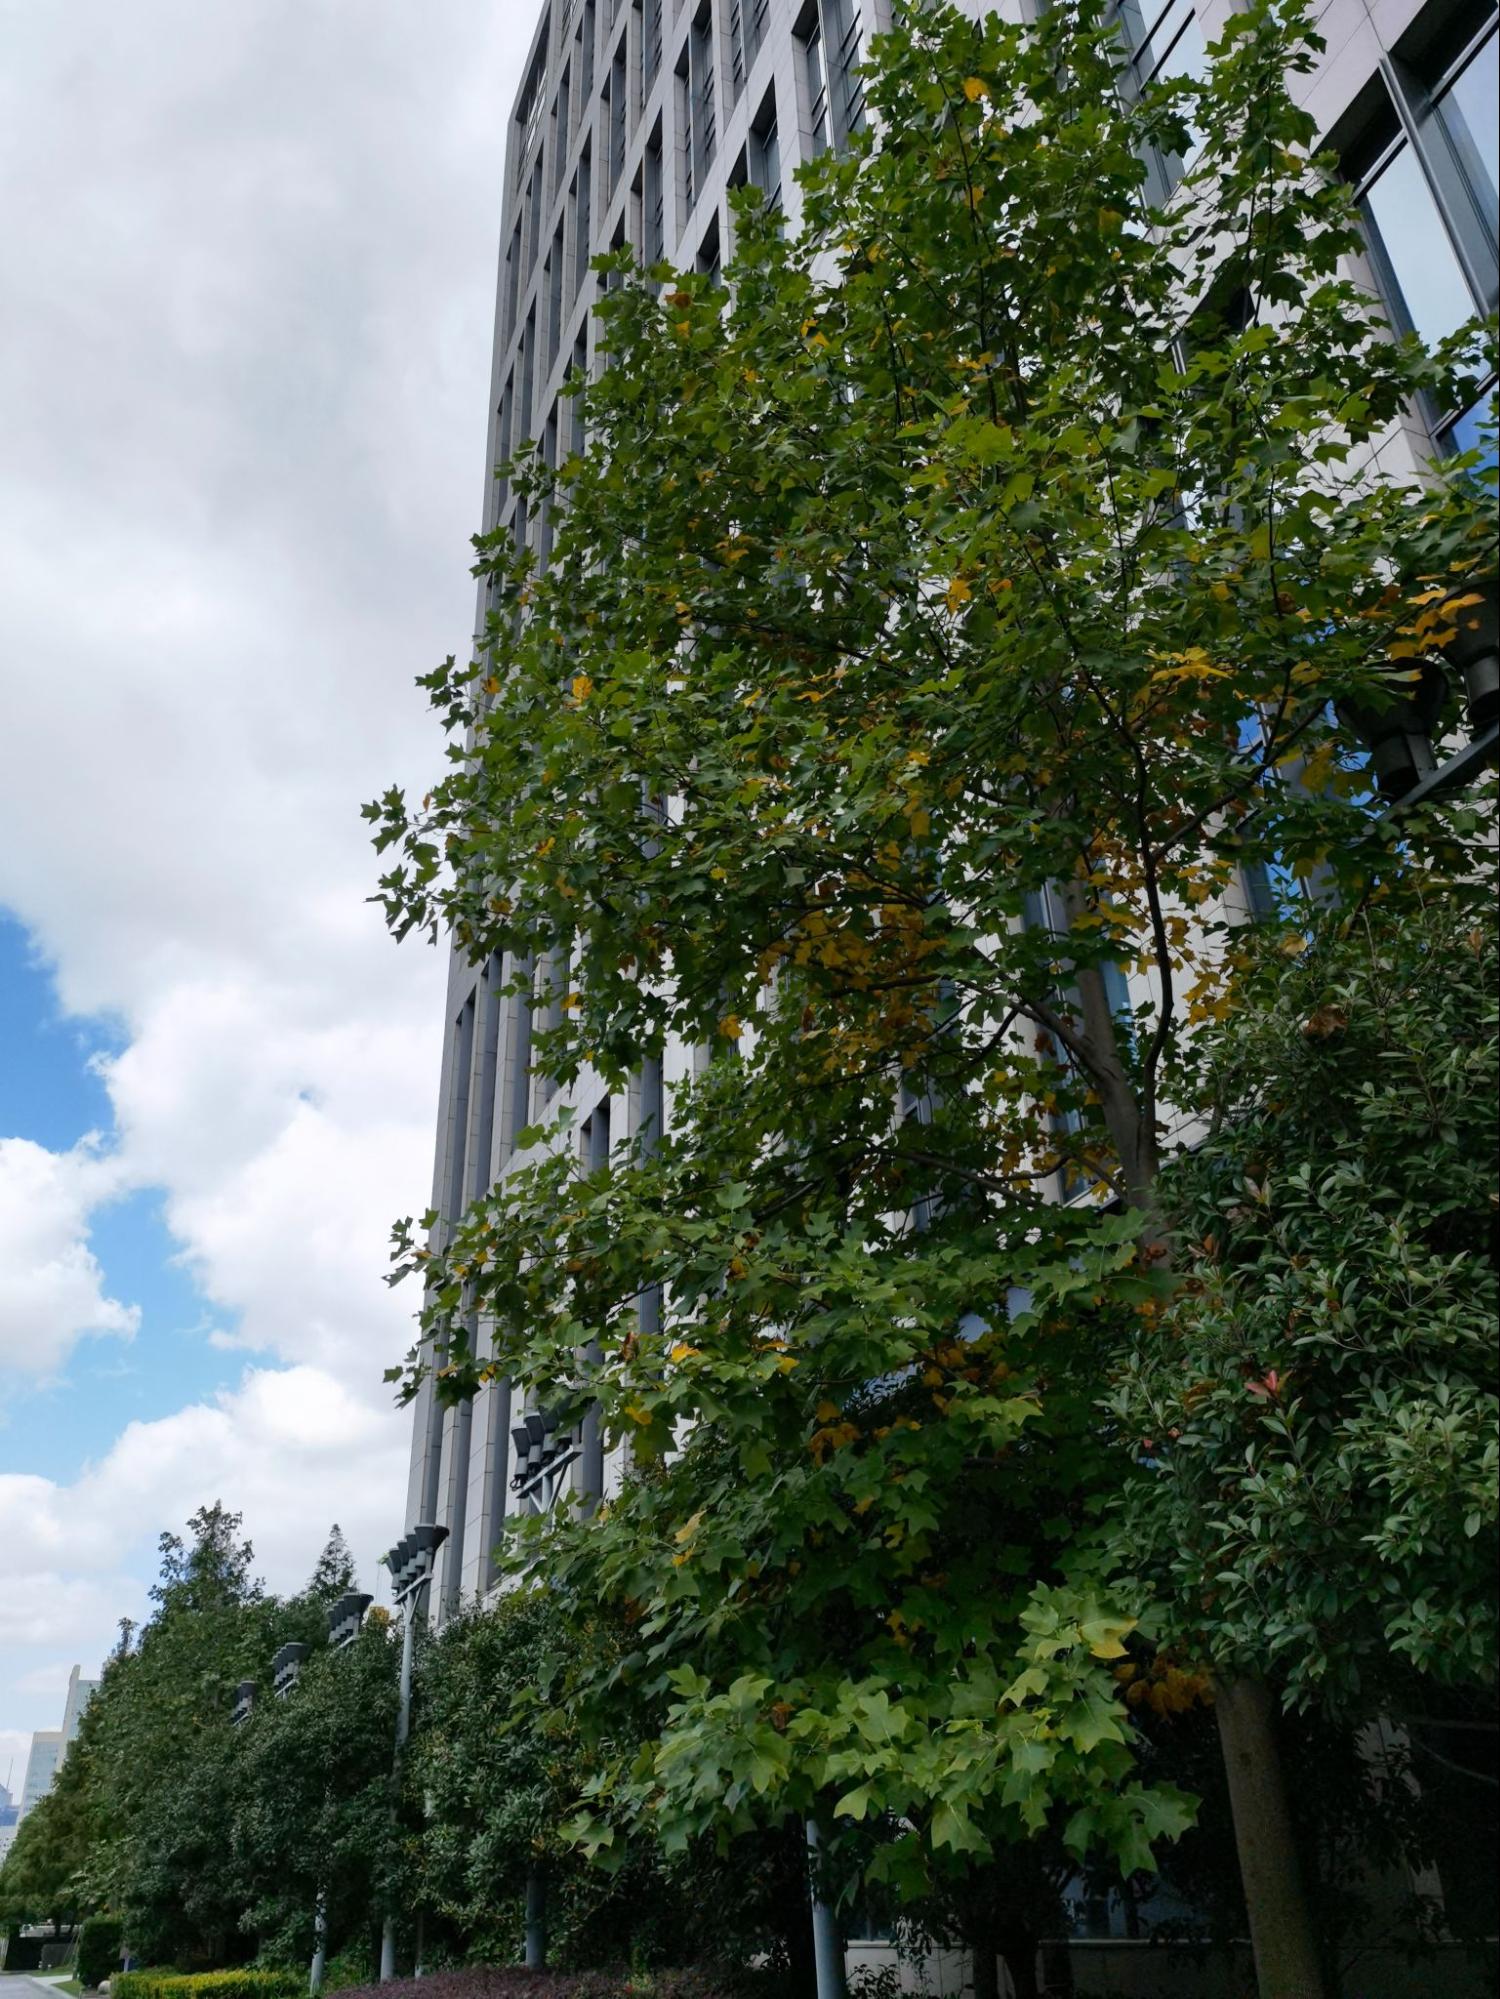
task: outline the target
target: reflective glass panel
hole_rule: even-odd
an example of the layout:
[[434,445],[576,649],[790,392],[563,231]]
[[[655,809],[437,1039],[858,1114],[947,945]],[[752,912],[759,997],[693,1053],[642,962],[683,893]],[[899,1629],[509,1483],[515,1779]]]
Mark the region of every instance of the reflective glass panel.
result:
[[1476,195],[1490,207],[1493,228],[1493,208],[1500,179],[1500,34],[1491,38],[1460,75],[1441,103],[1441,113],[1471,173],[1478,172],[1486,184],[1475,189]]
[[1474,311],[1472,298],[1424,175],[1410,147],[1404,144],[1367,190],[1363,204],[1389,264],[1411,324],[1428,345],[1435,344],[1462,324]]

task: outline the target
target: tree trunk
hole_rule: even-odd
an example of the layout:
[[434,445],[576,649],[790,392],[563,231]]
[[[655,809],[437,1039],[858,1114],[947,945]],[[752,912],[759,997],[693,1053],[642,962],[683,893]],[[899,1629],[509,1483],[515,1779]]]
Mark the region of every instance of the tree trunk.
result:
[[541,1862],[533,1862],[527,1872],[525,1895],[525,1964],[528,1969],[546,1969],[548,1954],[547,1915],[547,1885],[545,1873]]
[[974,1999],[1001,1999],[997,1957],[992,1941],[985,1939],[975,1943],[972,1952],[972,1978]]
[[1325,1999],[1325,1986],[1319,1953],[1302,1887],[1299,1863],[1292,1831],[1271,1694],[1263,1681],[1242,1677],[1218,1688],[1216,1710],[1226,1771],[1260,1999]]
[[1038,1999],[1039,1987],[1037,1964],[1039,1938],[1030,1932],[1012,1931],[1000,1937],[1000,1951],[1010,1976],[1014,1999]]
[[[1259,1999],[1324,1999],[1326,1990],[1292,1834],[1271,1695],[1263,1682],[1243,1678],[1220,1689],[1216,1709],[1231,1800],[1238,1857],[1256,1967]],[[1118,1030],[1100,969],[1090,966],[1074,970],[1090,1072],[1109,1134],[1118,1152],[1126,1204],[1146,1216],[1142,1239],[1169,1268],[1169,1242],[1158,1212],[1156,1182],[1160,1165],[1153,1104],[1138,1099],[1123,1061]],[[1082,894],[1076,884],[1066,884],[1062,898],[1071,920]]]

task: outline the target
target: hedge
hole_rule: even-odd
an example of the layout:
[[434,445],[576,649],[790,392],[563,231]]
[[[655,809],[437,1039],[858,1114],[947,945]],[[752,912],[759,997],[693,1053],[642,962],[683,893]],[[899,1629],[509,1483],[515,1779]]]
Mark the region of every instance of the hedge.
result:
[[111,1980],[111,1999],[298,1999],[306,1990],[306,1975],[286,1970],[262,1970],[246,1968],[183,1975],[169,1970],[147,1970],[120,1974]]
[[530,1971],[517,1967],[475,1967],[428,1975],[421,1980],[371,1985],[339,1993],[339,1999],[736,1999],[736,1988],[718,1974],[694,1969],[632,1973],[628,1970],[569,1972]]
[[121,1924],[117,1918],[109,1916],[93,1916],[86,1919],[79,1928],[76,1967],[77,1980],[85,1988],[95,1988],[106,1979],[113,1979],[119,1969],[121,1953]]

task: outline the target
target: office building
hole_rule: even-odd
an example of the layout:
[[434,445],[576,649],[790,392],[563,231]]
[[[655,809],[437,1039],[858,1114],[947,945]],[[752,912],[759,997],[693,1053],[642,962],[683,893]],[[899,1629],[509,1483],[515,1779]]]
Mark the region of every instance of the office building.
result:
[[82,1716],[98,1685],[98,1681],[82,1679],[79,1665],[73,1665],[70,1674],[61,1728],[33,1733],[18,1814],[22,1819],[50,1790],[76,1736]]
[[20,1817],[24,1818],[35,1805],[50,1791],[62,1758],[63,1737],[61,1729],[33,1732],[20,1803]]
[[[888,0],[552,0],[539,11],[509,129],[501,220],[501,249],[485,466],[498,465],[529,437],[552,466],[572,447],[574,414],[561,386],[572,367],[591,361],[592,256],[617,247],[712,274],[734,254],[726,190],[749,180],[799,225],[795,168],[825,146],[838,146],[865,115],[859,68],[870,34],[886,25]],[[1318,15],[1328,54],[1296,87],[1357,189],[1370,228],[1367,276],[1395,323],[1435,340],[1497,298],[1496,8],[1485,0],[1328,0]],[[493,1551],[505,1511],[542,1504],[558,1485],[599,1492],[611,1476],[595,1437],[556,1438],[498,1382],[446,1413],[426,1385],[417,1401],[406,1520],[438,1520],[451,1530],[440,1559],[434,1607],[439,1618],[494,1583]],[[453,953],[447,987],[433,1206],[447,1229],[480,1192],[505,1176],[518,1133],[554,1101],[529,1068],[530,1008],[502,991],[513,966],[471,963]],[[1233,0],[1119,0],[1123,89],[1198,69]],[[673,1082],[692,1066],[692,1050],[676,1048],[614,1098],[586,1073],[570,1090],[575,1138],[594,1161],[644,1119],[669,1120]],[[1419,411],[1389,448],[1411,462],[1474,437],[1474,410]],[[548,529],[502,481],[486,476],[483,530],[507,527],[546,561]]]

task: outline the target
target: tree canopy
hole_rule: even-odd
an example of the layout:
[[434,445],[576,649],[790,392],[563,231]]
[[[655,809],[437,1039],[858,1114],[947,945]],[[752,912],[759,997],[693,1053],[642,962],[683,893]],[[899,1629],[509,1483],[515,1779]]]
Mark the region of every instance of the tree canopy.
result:
[[[1258,994],[1252,916],[1291,937],[1308,901],[1379,897],[1424,874],[1450,884],[1471,864],[1473,826],[1439,813],[1415,836],[1372,811],[1366,748],[1349,721],[1430,693],[1442,722],[1460,698],[1443,660],[1494,568],[1490,506],[1476,456],[1443,473],[1380,451],[1414,396],[1456,405],[1494,359],[1494,330],[1466,329],[1435,356],[1391,335],[1350,273],[1358,213],[1291,92],[1322,46],[1302,11],[1259,4],[1230,15],[1207,76],[1122,92],[1103,8],[1085,3],[1020,27],[923,6],[876,45],[869,131],[802,172],[800,230],[740,196],[727,281],[602,259],[598,374],[572,383],[585,443],[554,472],[533,452],[506,469],[547,548],[504,527],[478,544],[492,608],[482,648],[426,680],[449,736],[449,767],[419,804],[394,791],[366,810],[393,862],[381,884],[393,929],[447,931],[530,1004],[540,1070],[641,1093],[670,1044],[701,1058],[601,1169],[580,1160],[560,1119],[523,1135],[520,1160],[445,1242],[398,1230],[398,1255],[427,1291],[406,1390],[435,1359],[445,1395],[503,1373],[566,1413],[589,1404],[644,1471],[586,1527],[555,1521],[526,1550],[564,1590],[639,1618],[634,1672],[674,1695],[659,1737],[599,1788],[674,1840],[820,1814],[855,1852],[869,1823],[904,1828],[861,1861],[916,1886],[1055,1822],[1078,1855],[1098,1841],[1128,1867],[1186,1821],[1180,1798],[1132,1779],[1132,1719],[1111,1672],[1145,1606],[1101,1522],[1148,1468],[1094,1405],[1114,1358],[1158,1337],[1177,1278],[1161,1169],[1211,1114],[1201,1042]],[[1246,1649],[1198,1624],[1209,1656],[1232,1672]]]

